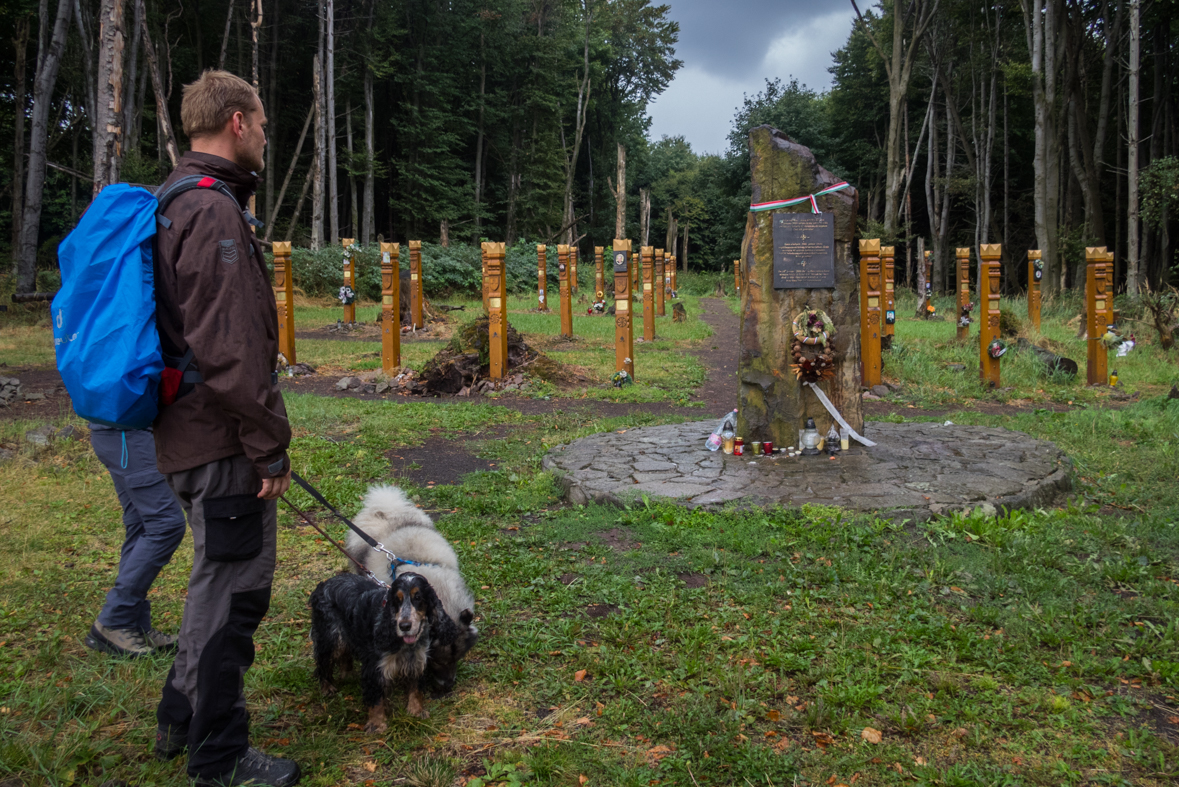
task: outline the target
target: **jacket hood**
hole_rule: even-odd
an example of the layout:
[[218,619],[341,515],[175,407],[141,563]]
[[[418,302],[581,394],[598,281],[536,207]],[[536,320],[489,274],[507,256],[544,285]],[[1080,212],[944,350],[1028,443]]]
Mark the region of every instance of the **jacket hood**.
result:
[[263,179],[255,173],[247,170],[230,160],[211,154],[188,151],[179,160],[175,172],[179,176],[184,176],[197,174],[210,176],[222,181],[233,190],[240,204],[243,208],[247,205],[249,198],[254,194]]

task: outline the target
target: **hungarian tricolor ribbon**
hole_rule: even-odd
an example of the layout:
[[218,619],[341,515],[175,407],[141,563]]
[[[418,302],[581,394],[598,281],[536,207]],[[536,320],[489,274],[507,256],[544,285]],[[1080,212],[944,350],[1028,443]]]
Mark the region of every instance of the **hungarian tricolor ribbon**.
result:
[[821,213],[817,204],[816,197],[827,195],[850,187],[849,182],[840,182],[813,194],[786,200],[780,200],[751,204],[750,212],[757,212],[787,207],[809,201],[812,208],[812,213]]

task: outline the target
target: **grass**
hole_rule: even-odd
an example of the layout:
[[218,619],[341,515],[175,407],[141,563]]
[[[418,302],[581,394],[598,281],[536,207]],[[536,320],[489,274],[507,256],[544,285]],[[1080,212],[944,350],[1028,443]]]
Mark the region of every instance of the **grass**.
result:
[[[1179,776],[1179,402],[1160,395],[1175,376],[1174,360],[1146,342],[1116,367],[1135,400],[1110,405],[1107,392],[1076,381],[1047,380],[1016,354],[1003,361],[1005,392],[974,387],[977,349],[954,344],[952,323],[907,320],[914,307],[901,298],[897,345],[886,356],[886,376],[901,383],[900,414],[952,406],[955,423],[1003,426],[1057,442],[1076,462],[1077,494],[1068,506],[1001,517],[959,516],[899,526],[833,509],[692,511],[647,500],[625,509],[568,506],[540,461],[548,448],[586,434],[679,420],[649,413],[607,419],[570,407],[531,417],[493,403],[368,401],[288,395],[295,468],[351,514],[369,484],[392,477],[388,451],[452,438],[496,466],[453,485],[420,485],[396,478],[452,539],[475,594],[484,638],[463,665],[455,694],[431,703],[427,722],[397,714],[386,737],[364,736],[358,686],[345,681],[338,696],[322,698],[312,678],[305,596],[345,561],[312,531],[280,508],[279,558],[271,610],[259,629],[257,661],[246,678],[255,743],[303,764],[305,784],[534,785],[733,785],[1171,785]],[[168,660],[112,661],[80,645],[114,577],[122,535],[120,509],[108,476],[83,441],[32,449],[21,438],[36,423],[0,419],[0,446],[16,454],[0,471],[0,783],[182,785],[183,762],[160,764],[151,757],[155,704]],[[622,393],[680,400],[699,383],[699,365],[684,352],[709,335],[693,320],[636,349],[640,384]],[[611,369],[609,318],[577,318],[572,344],[554,339],[557,316],[527,313],[533,302],[521,298],[511,317],[546,352],[598,374]],[[192,546],[186,540],[151,591],[159,627],[175,631],[182,611]],[[300,359],[354,370],[370,360],[368,343],[300,341]],[[1073,316],[1065,307],[1047,311],[1043,333],[1083,362],[1084,346],[1064,324]],[[0,342],[38,353],[41,333],[19,334],[28,322],[0,324]],[[332,308],[300,305],[297,319],[329,325]],[[308,495],[296,492],[291,501],[316,511]]]
[[[430,704],[430,721],[398,715],[385,739],[365,735],[357,685],[324,699],[311,677],[305,596],[344,561],[283,508],[274,599],[257,637],[260,652],[246,682],[256,743],[302,762],[306,784],[457,784],[477,773],[485,784],[576,785],[584,774],[592,785],[828,783],[950,785],[1171,784],[1179,774],[1179,657],[1179,499],[1174,488],[1179,403],[1156,397],[1113,412],[1089,408],[1006,419],[1005,424],[1060,441],[1079,461],[1079,497],[1066,509],[894,525],[829,509],[703,512],[650,502],[622,509],[566,506],[539,461],[547,447],[590,433],[660,422],[651,414],[609,419],[562,411],[531,417],[492,404],[374,402],[289,396],[296,468],[351,514],[368,484],[390,476],[385,451],[451,435],[497,465],[454,486],[405,486],[453,541],[476,595],[483,640],[462,667],[456,693]],[[168,660],[117,662],[85,650],[80,641],[113,578],[121,535],[120,510],[108,477],[84,443],[64,442],[0,465],[0,696],[0,776],[28,784],[92,784],[116,778],[139,785],[182,783],[183,765],[151,759],[155,703]],[[192,548],[185,542],[152,590],[153,607],[162,629],[177,627]],[[13,447],[30,423],[0,424],[0,443]],[[1001,417],[975,414],[955,420],[998,423]],[[861,737],[866,727],[882,733],[880,745]],[[313,507],[301,491],[294,503]]]

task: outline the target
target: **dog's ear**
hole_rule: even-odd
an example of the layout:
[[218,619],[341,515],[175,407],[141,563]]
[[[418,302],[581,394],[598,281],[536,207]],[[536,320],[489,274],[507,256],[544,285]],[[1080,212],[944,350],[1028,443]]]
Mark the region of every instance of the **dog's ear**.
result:
[[459,621],[464,626],[469,626],[473,620],[473,612],[469,609],[465,609],[460,612]]
[[436,619],[439,611],[443,610],[442,605],[436,593],[428,581],[425,577],[421,577],[420,588],[424,602],[426,614],[432,620]]

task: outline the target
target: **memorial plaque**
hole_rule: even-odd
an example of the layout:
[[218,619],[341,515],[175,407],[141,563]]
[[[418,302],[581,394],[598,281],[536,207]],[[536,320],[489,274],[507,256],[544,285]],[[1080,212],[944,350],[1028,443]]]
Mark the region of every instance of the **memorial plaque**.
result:
[[616,273],[628,271],[628,262],[630,252],[627,250],[617,249],[613,251],[614,269]]
[[834,251],[834,215],[830,213],[811,214],[793,213],[775,213],[773,219],[773,240],[774,248],[773,271],[773,289],[792,289],[833,288],[835,284]]

